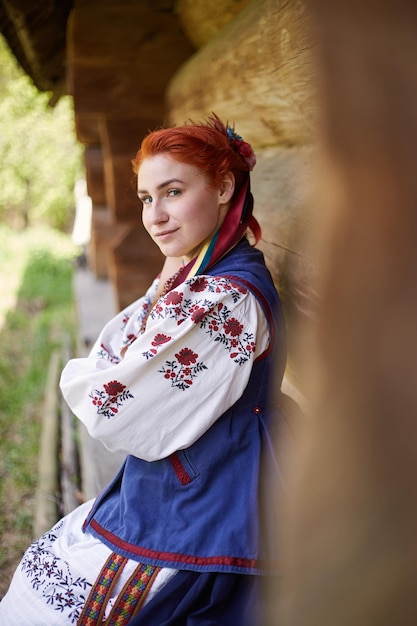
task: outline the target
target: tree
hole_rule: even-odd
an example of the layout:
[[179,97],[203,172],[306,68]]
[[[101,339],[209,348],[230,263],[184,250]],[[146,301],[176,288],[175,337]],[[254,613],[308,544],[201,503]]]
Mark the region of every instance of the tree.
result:
[[81,147],[76,140],[74,130],[72,100],[68,96],[61,98],[57,105],[53,108],[48,105],[49,95],[38,91],[29,78],[17,65],[4,40],[0,37],[0,159],[2,165],[0,169],[0,220],[27,225],[41,221],[64,231],[71,221],[74,203],[73,191],[75,182],[81,173]]

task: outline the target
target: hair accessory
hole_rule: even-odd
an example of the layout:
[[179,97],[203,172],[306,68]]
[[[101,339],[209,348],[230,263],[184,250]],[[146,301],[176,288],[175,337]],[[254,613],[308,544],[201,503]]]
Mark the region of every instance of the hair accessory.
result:
[[244,159],[248,166],[250,171],[252,171],[256,163],[256,157],[252,148],[250,144],[244,141],[241,136],[236,133],[234,129],[227,123],[226,128],[227,136],[231,145],[240,155]]

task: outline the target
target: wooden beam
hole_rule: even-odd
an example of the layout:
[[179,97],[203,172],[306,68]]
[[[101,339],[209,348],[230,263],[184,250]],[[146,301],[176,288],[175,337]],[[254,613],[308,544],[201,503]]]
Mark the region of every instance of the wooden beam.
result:
[[106,193],[106,204],[116,222],[130,221],[138,216],[139,204],[136,191],[136,182],[132,169],[131,160],[135,155],[143,137],[149,129],[157,126],[157,120],[153,119],[149,124],[145,123],[141,117],[126,119],[113,119],[104,117],[99,124],[104,163],[104,181]]
[[147,2],[104,3],[77,4],[71,13],[68,25],[68,77],[69,91],[73,95],[75,108],[79,114],[104,113],[109,117],[113,115],[117,118],[134,116],[153,119],[157,116],[162,122],[164,93],[167,82],[178,67],[192,54],[193,50],[181,29],[178,18],[173,10],[164,11],[155,9]]
[[168,111],[172,122],[181,123],[189,118],[198,119],[214,111],[221,117],[235,123],[240,132],[255,148],[280,145],[303,145],[311,142],[314,138],[317,108],[314,93],[314,68],[313,45],[306,6],[301,0],[257,0],[251,2],[230,21],[216,38],[212,40],[179,69],[170,82],[167,92]]
[[315,315],[318,298],[318,265],[316,245],[312,244],[318,237],[312,205],[316,152],[315,148],[305,147],[283,148],[278,147],[265,149],[258,154],[256,166],[251,176],[251,185],[255,201],[254,214],[262,227],[262,238],[257,247],[263,251],[267,263],[279,292],[283,304],[288,333],[288,361],[286,376],[293,386],[302,392],[304,383],[300,378],[299,356],[297,348],[298,338],[297,327],[301,320],[308,320]]
[[106,197],[104,183],[103,152],[100,146],[96,145],[97,146],[87,146],[84,152],[84,160],[88,195],[91,197],[93,208],[96,206],[106,206]]
[[144,230],[139,227],[139,217],[137,222],[125,223],[116,237],[111,242],[109,254],[109,274],[116,291],[117,306],[120,310],[132,303],[137,298],[143,295],[163,265],[164,259],[163,255]]
[[227,23],[248,4],[252,0],[217,0],[213,3],[206,0],[178,0],[177,7],[177,12],[183,28],[189,40],[197,49],[208,43],[212,39],[217,36]]

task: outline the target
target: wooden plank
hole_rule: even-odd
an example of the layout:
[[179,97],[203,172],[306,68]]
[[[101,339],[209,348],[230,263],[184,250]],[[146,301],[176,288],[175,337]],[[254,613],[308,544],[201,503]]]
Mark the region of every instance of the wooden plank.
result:
[[36,501],[33,528],[34,537],[40,537],[56,523],[59,517],[59,508],[58,504],[60,484],[59,477],[60,423],[58,409],[59,405],[58,390],[58,384],[61,362],[59,350],[57,349],[51,354],[46,381],[39,455],[38,460],[38,480],[36,494]]
[[262,238],[258,246],[262,251],[282,299],[288,334],[288,361],[286,373],[289,384],[301,394],[303,385],[299,378],[298,335],[296,331],[300,322],[311,319],[316,313],[318,297],[318,278],[319,268],[317,256],[317,242],[320,235],[315,226],[315,217],[312,213],[312,195],[314,187],[314,180],[316,149],[308,147],[281,148],[276,147],[257,152],[257,164],[251,175],[251,184],[255,201],[254,214],[262,227]]
[[84,159],[87,187],[88,194],[91,198],[94,209],[95,206],[102,206],[106,204],[106,200],[104,182],[103,152],[100,146],[96,145],[94,146],[87,146],[84,151]]
[[[62,499],[62,513],[65,515],[71,512],[82,502],[81,487],[81,481],[76,431],[77,419],[61,396],[60,400],[61,430],[60,480]],[[63,346],[62,360],[65,365],[71,357],[71,352],[68,337]]]
[[114,237],[117,230],[117,224],[115,224],[111,214],[105,206],[100,207],[96,206],[92,212],[91,237],[88,247],[88,257],[89,265],[95,277],[103,279],[108,278],[109,274],[109,258],[108,260],[110,242]]
[[220,33],[178,70],[170,82],[167,92],[167,102],[170,119],[176,123],[183,123],[187,118],[198,119],[214,111],[221,117],[235,123],[240,132],[255,148],[277,145],[303,145],[314,140],[317,109],[313,86],[315,69],[308,15],[304,2],[297,0],[284,1],[268,0],[256,0],[247,5]]
[[162,267],[164,260],[163,255],[141,226],[138,222],[125,223],[117,236],[111,243],[109,255],[109,276],[115,288],[117,300],[117,306],[119,310],[129,305],[136,299],[142,296]]
[[78,141],[82,143],[95,146],[100,144],[99,128],[98,126],[100,115],[93,113],[79,113],[78,110],[74,110],[75,125],[75,129]]
[[136,180],[132,170],[131,160],[135,155],[142,139],[149,129],[155,127],[158,123],[156,119],[148,120],[149,124],[140,117],[115,119],[103,118],[100,124],[100,131],[104,161],[104,181],[107,206],[112,215],[115,222],[132,221],[138,214],[140,205],[137,197],[136,186]]
[[139,223],[139,203],[133,179],[133,175],[131,166],[132,152],[118,154],[105,154],[104,165],[107,206],[115,222],[123,222],[130,221],[137,215]]
[[247,5],[252,0],[216,0],[214,3],[206,0],[178,0],[177,7],[177,12],[184,30],[190,42],[198,49],[205,45],[219,33],[229,21]]
[[75,108],[79,114],[95,113],[105,113],[119,117],[126,116],[161,117],[165,87],[173,72],[192,54],[193,49],[182,31],[175,12],[154,10],[148,3],[140,2],[135,4],[115,2],[104,6],[100,3],[75,5],[69,19],[67,55],[69,92],[73,95]]

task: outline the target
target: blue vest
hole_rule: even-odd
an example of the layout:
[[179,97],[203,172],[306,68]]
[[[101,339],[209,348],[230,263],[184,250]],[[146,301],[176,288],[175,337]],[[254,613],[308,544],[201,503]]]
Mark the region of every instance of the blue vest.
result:
[[268,442],[271,417],[277,417],[271,405],[271,387],[280,387],[285,361],[285,335],[279,299],[261,252],[244,240],[205,274],[230,276],[251,290],[259,300],[267,316],[276,349],[263,354],[254,363],[249,382],[241,398],[219,418],[203,436],[188,448],[161,460],[148,462],[129,455],[114,480],[98,497],[84,525],[114,551],[124,556],[152,565],[204,572],[225,572],[260,574],[275,568],[276,555],[266,538],[260,514],[261,479],[260,474],[264,454],[272,454]]

